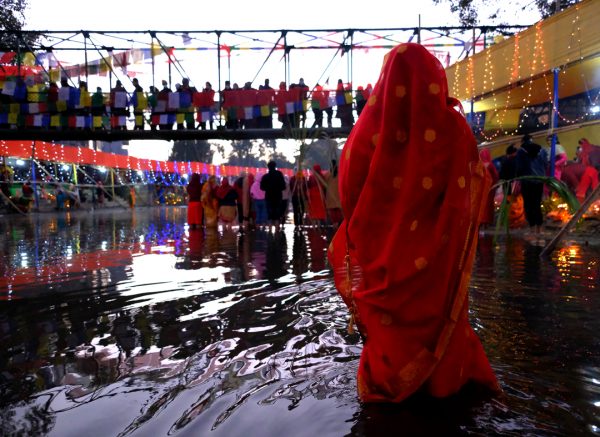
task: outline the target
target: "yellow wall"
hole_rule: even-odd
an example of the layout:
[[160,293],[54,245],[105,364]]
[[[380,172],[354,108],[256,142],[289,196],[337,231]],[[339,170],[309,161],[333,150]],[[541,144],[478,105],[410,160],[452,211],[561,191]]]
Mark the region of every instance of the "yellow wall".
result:
[[501,89],[518,82],[526,82],[525,87],[513,89],[511,93],[503,92],[495,96],[496,102],[488,99],[475,108],[476,111],[504,107],[523,107],[523,98],[528,99],[530,78],[546,73],[548,80],[541,79],[534,81],[529,103],[534,104],[548,100],[547,82],[552,91],[552,75],[551,70],[576,61],[587,60],[582,65],[570,67],[565,73],[561,73],[561,83],[559,95],[568,96],[582,92],[589,88],[600,86],[599,60],[589,60],[600,54],[600,0],[585,0],[584,1],[529,28],[467,59],[452,65],[446,69],[450,94],[461,100],[469,100]]

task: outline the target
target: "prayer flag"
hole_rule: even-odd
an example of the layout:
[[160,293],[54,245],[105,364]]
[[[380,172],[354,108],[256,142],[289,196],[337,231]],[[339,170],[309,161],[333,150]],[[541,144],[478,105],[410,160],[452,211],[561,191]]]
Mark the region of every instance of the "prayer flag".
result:
[[353,100],[353,98],[351,92],[348,92],[348,91],[344,93],[345,99],[345,103],[348,104],[352,104]]
[[89,92],[87,91],[82,91],[80,94],[80,107],[84,108],[88,108],[91,107],[91,96]]
[[167,107],[167,102],[164,100],[158,100],[156,104],[155,111],[159,113],[162,113],[166,111]]
[[85,117],[83,116],[76,116],[76,120],[75,127],[78,128],[84,128],[85,126]]
[[260,106],[260,114],[261,116],[266,117],[271,115],[270,106],[268,105],[264,105]]
[[168,94],[168,108],[171,109],[179,109],[180,107],[180,93],[174,92]]
[[58,91],[58,99],[59,101],[68,102],[70,95],[69,91],[69,87],[60,87]]
[[9,108],[9,112],[11,113],[15,113],[16,114],[20,112],[20,104],[16,103],[11,103]]
[[56,107],[58,112],[65,112],[67,108],[67,102],[62,100],[58,100],[56,103]]
[[293,114],[295,111],[295,107],[294,102],[286,102],[285,105],[286,110],[286,114]]
[[2,93],[4,95],[14,96],[16,89],[16,82],[12,81],[6,81],[3,86]]
[[136,92],[135,95],[136,99],[136,103],[135,108],[138,109],[142,110],[147,108],[148,104],[148,100],[146,94],[143,92]]
[[54,82],[56,83],[60,82],[60,70],[56,69],[50,69],[49,74],[49,76],[50,82]]
[[180,104],[182,108],[186,108],[190,107],[192,103],[192,99],[191,94],[190,92],[181,92],[180,95]]
[[36,127],[42,127],[43,123],[43,115],[41,114],[35,114],[33,118],[33,125]]
[[38,102],[40,101],[40,97],[39,93],[40,89],[39,85],[30,85],[32,86],[27,86],[27,97],[29,102]]
[[177,113],[176,116],[176,120],[177,124],[183,124],[185,118],[183,113]]
[[8,123],[11,124],[16,124],[18,119],[18,113],[9,113],[8,116]]
[[248,120],[253,118],[253,107],[249,106],[251,107],[244,107],[244,119]]
[[143,125],[143,121],[144,119],[142,115],[136,115],[135,118],[135,125],[137,126],[141,126]]
[[94,116],[93,119],[93,127],[96,128],[101,128],[103,124],[102,116]]
[[31,114],[38,114],[40,111],[39,104],[37,103],[30,103],[28,106],[28,112]]
[[50,125],[52,127],[60,127],[61,123],[61,119],[60,115],[53,115],[51,116]]
[[114,95],[115,95],[114,107],[117,108],[126,108],[127,104],[127,96],[126,92],[121,91],[117,91]]

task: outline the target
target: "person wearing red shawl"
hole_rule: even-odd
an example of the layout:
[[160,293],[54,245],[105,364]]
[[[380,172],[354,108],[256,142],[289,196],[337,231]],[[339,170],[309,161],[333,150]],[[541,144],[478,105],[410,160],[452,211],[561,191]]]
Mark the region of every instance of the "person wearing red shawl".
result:
[[189,183],[186,188],[188,199],[187,220],[191,229],[202,226],[203,216],[203,210],[201,202],[202,186],[200,179],[200,175],[197,173],[193,173]]
[[216,190],[216,196],[218,200],[219,207],[218,212],[218,216],[221,221],[227,225],[229,225],[235,221],[237,214],[237,203],[238,195],[232,184],[231,186],[227,177],[223,177],[220,184]]
[[499,386],[480,342],[468,321],[468,285],[477,242],[479,218],[490,186],[489,180],[478,154],[475,140],[456,99],[449,98],[444,69],[438,60],[419,44],[400,44],[386,55],[379,79],[367,104],[344,147],[339,168],[341,203],[345,219],[335,235],[328,254],[334,273],[335,284],[350,313],[350,332],[356,324],[364,340],[357,380],[359,397],[366,402],[399,402],[418,392],[444,398],[457,392],[469,381],[498,392]]
[[[481,225],[490,225],[494,223],[495,206],[494,202],[495,192],[490,190],[487,195],[481,218]],[[481,149],[479,154],[485,169],[490,178],[492,186],[498,182],[499,178],[498,172],[492,161],[491,154],[489,149]]]
[[600,170],[600,146],[595,145],[591,144],[587,138],[581,138],[578,143],[581,147],[581,152],[579,156],[582,163],[587,166],[592,166],[599,170]]
[[[279,88],[275,97],[275,102],[277,107],[278,119],[282,124],[282,129],[288,129],[292,127],[293,119],[294,116],[292,111],[289,109],[293,109],[293,102],[291,94],[286,87],[286,83],[282,81],[279,85]],[[288,107],[291,103],[291,108]]]
[[319,128],[323,127],[323,111],[328,105],[327,99],[321,85],[317,84],[312,94],[311,99],[311,104],[312,110],[314,114],[314,122],[311,128]]
[[310,221],[317,225],[321,225],[327,218],[325,206],[325,199],[324,186],[322,182],[324,179],[321,168],[319,164],[314,164],[312,173],[307,180],[308,198],[308,217]]

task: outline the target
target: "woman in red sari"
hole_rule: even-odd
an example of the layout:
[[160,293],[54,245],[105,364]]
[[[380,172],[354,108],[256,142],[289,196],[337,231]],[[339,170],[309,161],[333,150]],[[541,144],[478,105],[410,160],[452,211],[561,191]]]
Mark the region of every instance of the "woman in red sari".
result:
[[[495,207],[494,199],[495,195],[495,191],[489,190],[482,212],[481,221],[481,226],[494,225]],[[497,170],[493,163],[489,149],[481,149],[479,153],[485,169],[490,178],[492,185],[496,184],[499,179],[498,171]]]
[[487,196],[489,181],[478,155],[475,140],[463,115],[457,109],[458,101],[448,98],[445,71],[438,60],[418,44],[401,44],[386,56],[379,80],[344,148],[340,164],[340,193],[345,220],[334,237],[329,253],[337,287],[350,312],[350,330],[354,322],[365,339],[358,374],[358,391],[362,400],[368,402],[400,402],[418,391],[437,397],[445,397],[457,392],[470,380],[496,391],[499,387],[481,344],[468,322],[468,286],[477,240],[480,213]]
[[320,182],[324,180],[321,168],[319,164],[314,164],[312,173],[309,177],[307,182],[308,192],[308,217],[314,223],[312,224],[320,225],[324,223],[327,217],[326,215],[325,200],[324,185]]
[[188,223],[191,228],[201,227],[203,222],[203,208],[201,202],[202,186],[199,173],[193,173],[186,189],[188,196],[188,204],[187,217]]

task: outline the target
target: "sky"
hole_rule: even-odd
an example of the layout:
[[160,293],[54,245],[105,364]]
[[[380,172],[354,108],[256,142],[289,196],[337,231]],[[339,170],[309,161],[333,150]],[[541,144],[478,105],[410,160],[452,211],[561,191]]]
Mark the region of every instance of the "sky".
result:
[[[316,29],[387,28],[416,27],[419,23],[423,27],[449,26],[458,25],[458,16],[450,12],[448,4],[435,5],[432,0],[369,0],[363,3],[343,1],[304,0],[300,2],[287,2],[280,0],[271,0],[250,2],[246,0],[229,0],[221,5],[215,2],[179,0],[164,2],[109,0],[100,1],[28,0],[29,6],[25,14],[25,30],[168,30],[179,31]],[[329,59],[325,54],[321,60],[310,59],[308,51],[303,51],[302,56],[297,55],[290,61],[291,81],[295,81],[302,74],[310,87],[318,79]],[[356,56],[353,65],[355,84],[362,85],[376,81],[384,52],[362,59]],[[167,159],[168,151],[163,141],[152,144],[146,142],[139,145],[133,143],[130,147],[130,154],[156,159]],[[263,52],[256,54],[254,64],[247,67],[236,61],[233,70],[232,82],[251,80],[265,56]],[[276,85],[283,77],[283,63],[270,62],[257,79],[261,84],[265,77],[271,77],[271,85]],[[205,76],[191,67],[186,73],[197,87],[202,87],[205,80],[211,80],[215,89],[215,78]],[[330,72],[333,83],[348,69],[339,59]],[[524,22],[514,22],[514,15],[507,20],[514,24],[531,24],[540,18],[534,13],[518,15]],[[198,53],[194,59],[182,62],[182,66],[196,66],[199,62]],[[311,64],[317,64],[313,73],[306,71]],[[151,83],[144,83],[148,75],[140,83],[146,90]],[[164,78],[166,74],[163,69],[159,77]],[[100,84],[89,83],[91,89]],[[231,69],[225,75],[232,75]]]
[[306,0],[295,2],[276,0],[259,1],[229,0],[220,6],[215,2],[174,0],[167,2],[108,0],[99,1],[29,0],[30,6],[26,15],[26,29],[39,30],[72,30],[76,29],[95,30],[243,30],[251,29],[354,28],[417,26],[420,13],[423,26],[438,26],[452,21],[448,5],[436,5],[430,0],[401,0],[397,1],[369,0],[364,7],[356,7],[357,3],[350,1],[325,1]]

